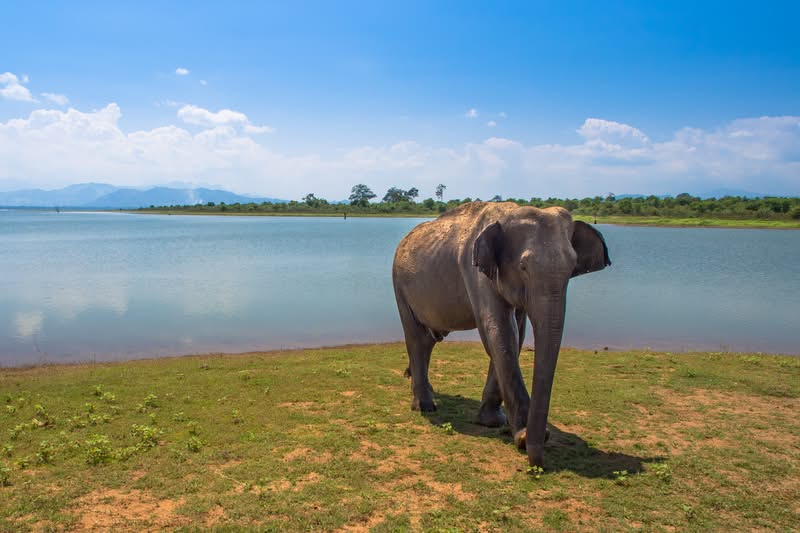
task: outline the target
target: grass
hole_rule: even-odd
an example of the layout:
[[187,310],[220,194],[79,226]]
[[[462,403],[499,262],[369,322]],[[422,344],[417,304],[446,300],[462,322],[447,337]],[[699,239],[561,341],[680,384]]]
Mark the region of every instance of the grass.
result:
[[[677,218],[654,216],[598,216],[596,219],[598,223],[604,224],[675,227],[699,227],[771,229],[800,229],[800,220],[750,219],[699,218]],[[573,215],[575,219],[593,223],[595,217],[584,215]]]
[[[129,362],[0,370],[0,531],[72,529],[151,530],[161,529],[356,530],[649,530],[797,530],[800,524],[800,358],[747,354],[562,351],[555,383],[544,471],[529,469],[525,455],[516,451],[506,431],[473,425],[487,366],[482,347],[473,343],[443,343],[434,352],[430,370],[440,411],[426,417],[410,410],[409,382],[402,376],[406,357],[402,345],[390,344],[228,356],[212,355]],[[532,353],[524,351],[522,365],[530,376]]]

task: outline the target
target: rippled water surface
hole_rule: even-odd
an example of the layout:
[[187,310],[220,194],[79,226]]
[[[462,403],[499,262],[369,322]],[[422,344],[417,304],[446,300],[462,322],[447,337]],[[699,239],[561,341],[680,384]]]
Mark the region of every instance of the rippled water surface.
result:
[[[261,217],[199,217],[9,210],[0,212],[0,365],[115,359],[219,351],[237,351],[402,339],[391,284],[391,260],[397,243],[420,219]],[[676,350],[721,349],[800,353],[800,231],[646,228],[599,225],[606,238],[614,265],[604,271],[574,279],[570,284],[565,344],[584,347],[647,347]],[[478,338],[473,334],[458,334],[455,338]]]

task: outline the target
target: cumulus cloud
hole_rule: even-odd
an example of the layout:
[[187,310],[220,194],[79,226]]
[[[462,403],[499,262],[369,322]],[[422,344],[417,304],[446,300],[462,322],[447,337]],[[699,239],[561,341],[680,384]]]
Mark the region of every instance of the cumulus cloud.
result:
[[32,95],[30,91],[23,84],[28,83],[28,77],[24,74],[21,79],[11,72],[5,72],[0,75],[0,97],[11,100],[30,102],[34,102],[38,101]]
[[199,81],[200,85],[204,86],[207,85],[207,81],[202,79]]
[[473,108],[470,108],[464,115],[468,118],[476,118],[478,117],[478,113],[477,109]]
[[69,101],[65,95],[45,92],[40,94],[47,100],[58,105],[65,106]]
[[194,105],[185,105],[178,110],[177,115],[179,119],[188,124],[210,128],[223,126],[234,127],[242,127],[246,133],[255,134],[266,133],[274,131],[272,127],[252,125],[246,115],[240,112],[227,109],[222,109],[216,113]]
[[190,73],[189,69],[183,67],[179,67],[175,69],[175,74],[179,76],[185,76],[189,74]]
[[487,122],[487,126],[491,128],[493,128],[497,126],[497,122],[496,122],[492,120],[492,121]]
[[700,192],[720,187],[739,188],[767,193],[800,194],[800,117],[792,116],[737,119],[713,129],[681,128],[666,140],[656,141],[634,126],[608,120],[588,119],[578,128],[575,142],[562,144],[526,144],[510,138],[496,137],[452,147],[438,147],[407,140],[384,146],[360,146],[326,158],[318,154],[288,155],[274,150],[254,137],[268,128],[251,124],[246,114],[226,108],[215,112],[196,106],[183,105],[177,117],[190,128],[174,125],[129,132],[120,129],[121,110],[115,102],[94,111],[38,109],[26,117],[0,122],[0,183],[25,178],[32,187],[57,187],[76,182],[99,181],[122,185],[163,185],[164,176],[180,181],[215,183],[237,192],[296,198],[310,191],[330,199],[345,199],[352,184],[363,182],[379,193],[393,186],[420,188],[422,196],[432,195],[436,184],[445,182],[452,197],[484,197],[579,196],[628,192],[657,193]]

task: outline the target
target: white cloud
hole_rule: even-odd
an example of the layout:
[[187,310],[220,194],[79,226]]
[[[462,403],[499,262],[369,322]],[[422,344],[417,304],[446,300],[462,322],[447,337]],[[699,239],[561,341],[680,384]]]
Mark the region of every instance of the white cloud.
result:
[[506,113],[501,111],[501,112],[498,113],[498,117],[501,118],[506,118],[507,116],[507,114]]
[[493,128],[497,126],[497,122],[496,122],[492,120],[492,121],[487,122],[487,127]]
[[38,101],[32,95],[30,91],[23,84],[28,82],[28,75],[23,75],[21,79],[11,72],[5,72],[0,75],[0,97],[11,100],[30,102],[34,102]]
[[632,140],[645,143],[649,142],[648,137],[641,131],[631,126],[617,122],[594,118],[587,118],[584,123],[577,131],[582,136],[587,139],[601,139],[611,141],[615,140],[620,141]]
[[58,105],[64,106],[69,102],[68,98],[64,95],[60,94],[43,92],[41,95],[42,96],[49,101]]
[[237,127],[242,127],[246,133],[254,134],[267,133],[275,130],[268,126],[260,126],[252,125],[247,116],[243,113],[227,109],[222,109],[216,113],[194,105],[185,105],[178,110],[177,115],[179,119],[188,124],[210,128],[222,126]]
[[658,142],[631,125],[591,118],[580,127],[574,143],[527,145],[513,139],[497,137],[453,147],[436,147],[408,140],[384,146],[360,146],[327,158],[314,153],[298,156],[277,152],[253,137],[268,130],[252,124],[244,113],[227,109],[214,112],[195,106],[181,106],[177,116],[195,131],[176,125],[126,132],[119,127],[121,109],[113,103],[91,112],[38,109],[26,117],[0,122],[0,183],[26,178],[30,187],[54,188],[77,182],[97,181],[123,185],[149,186],[164,183],[164,176],[180,181],[214,183],[237,192],[296,198],[312,190],[318,196],[336,200],[345,198],[353,183],[366,183],[379,195],[391,186],[418,187],[423,196],[432,196],[436,184],[445,182],[452,197],[477,197],[586,196],[609,192],[656,193],[701,192],[720,187],[738,188],[767,193],[800,194],[800,116],[737,119],[712,130],[685,128]]
[[31,312],[19,312],[15,314],[14,324],[16,335],[22,339],[26,339],[34,336],[41,331],[43,323],[43,313],[40,311],[35,311]]
[[190,73],[189,69],[183,67],[179,67],[175,69],[175,74],[179,76],[185,76],[189,74]]
[[476,118],[478,117],[478,113],[477,109],[473,108],[470,108],[464,115],[468,118]]
[[207,81],[205,80],[201,80],[199,81],[200,85],[204,86],[207,85]]

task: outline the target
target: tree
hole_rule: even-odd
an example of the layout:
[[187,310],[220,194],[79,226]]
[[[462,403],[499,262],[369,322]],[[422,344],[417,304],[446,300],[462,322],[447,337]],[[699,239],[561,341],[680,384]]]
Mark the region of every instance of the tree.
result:
[[353,186],[349,198],[351,205],[366,207],[371,199],[376,197],[369,187],[363,184],[358,184]]
[[502,202],[502,197],[499,195],[494,195],[496,196],[492,197],[490,201],[493,202]]
[[381,201],[388,203],[394,203],[402,201],[407,199],[407,192],[403,190],[396,187],[391,187],[386,193]]
[[309,207],[316,208],[323,206],[328,204],[327,200],[316,197],[314,193],[309,193],[302,199]]
[[412,201],[419,196],[419,192],[417,188],[412,187],[412,188],[407,191],[406,194],[407,199],[412,200]]
[[447,187],[443,184],[438,184],[435,190],[435,195],[439,202],[443,201],[443,196],[444,192]]

